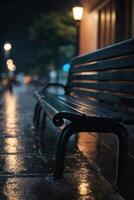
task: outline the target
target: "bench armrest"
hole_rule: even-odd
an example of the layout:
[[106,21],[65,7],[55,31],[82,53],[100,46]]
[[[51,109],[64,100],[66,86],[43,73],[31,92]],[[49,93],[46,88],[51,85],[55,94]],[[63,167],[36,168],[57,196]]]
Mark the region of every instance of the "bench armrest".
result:
[[66,86],[61,83],[48,83],[40,90],[39,94],[40,92],[40,94],[45,92],[48,88],[54,86],[63,88],[66,93]]

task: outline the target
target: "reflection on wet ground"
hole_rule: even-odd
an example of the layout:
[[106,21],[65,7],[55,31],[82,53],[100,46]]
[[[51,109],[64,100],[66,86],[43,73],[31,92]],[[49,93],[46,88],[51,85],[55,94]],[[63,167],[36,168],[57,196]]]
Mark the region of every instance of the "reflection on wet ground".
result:
[[110,134],[109,137],[111,137],[111,141],[113,140],[115,145],[111,144],[111,149],[110,146],[105,146],[107,143],[105,145],[100,143],[101,139],[101,134],[95,133],[90,133],[83,132],[85,133],[79,133],[77,140],[78,149],[83,152],[83,153],[87,158],[92,160],[96,166],[99,166],[99,169],[111,183],[112,184],[114,184],[116,179],[116,169],[117,153],[117,149],[116,148],[117,144],[116,138],[113,136],[115,135]]
[[[45,153],[40,154],[39,146],[37,143],[37,139],[38,135],[32,126],[32,119],[35,102],[32,96],[34,88],[30,87],[18,87],[14,89],[12,96],[10,93],[6,92],[3,96],[0,113],[0,200],[68,200],[113,200],[122,199],[118,194],[114,192],[112,187],[109,182],[113,183],[115,178],[114,170],[116,159],[116,145],[112,146],[117,142],[113,139],[111,139],[108,147],[99,143],[100,137],[103,138],[103,133],[101,136],[95,133],[80,133],[77,137],[72,139],[68,146],[65,168],[65,178],[55,181],[52,176],[54,164],[57,141],[59,134],[56,129],[53,129],[53,125],[48,121],[44,137],[46,142]],[[106,138],[103,143],[107,144]],[[106,179],[100,172],[105,175]],[[112,156],[110,155],[112,150]]]

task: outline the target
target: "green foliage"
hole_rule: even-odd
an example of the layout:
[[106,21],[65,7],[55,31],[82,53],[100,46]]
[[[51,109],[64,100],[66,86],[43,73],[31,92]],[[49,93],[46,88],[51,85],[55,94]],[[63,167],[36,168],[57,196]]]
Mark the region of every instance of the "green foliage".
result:
[[[30,39],[34,41],[35,41],[36,45],[38,48],[38,56],[37,54],[38,60],[38,64],[41,66],[54,65],[57,70],[57,66],[69,61],[71,57],[72,57],[74,53],[75,39],[76,31],[73,18],[71,13],[63,12],[65,13],[58,13],[54,12],[47,14],[43,14],[34,24],[30,29]],[[46,70],[48,70],[47,68],[46,66]]]

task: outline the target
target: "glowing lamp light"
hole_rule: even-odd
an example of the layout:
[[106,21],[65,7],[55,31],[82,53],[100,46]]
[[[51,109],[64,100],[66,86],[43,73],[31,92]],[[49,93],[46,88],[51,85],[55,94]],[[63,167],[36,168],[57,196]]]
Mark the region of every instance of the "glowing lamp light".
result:
[[83,13],[83,8],[81,7],[73,7],[73,14],[74,20],[79,21],[82,19]]
[[8,59],[6,63],[7,63],[7,67],[9,65],[12,65],[13,64],[13,60],[12,59]]
[[8,70],[13,72],[14,71],[16,70],[16,67],[13,63],[12,65],[8,65]]
[[9,51],[11,48],[12,47],[10,43],[6,43],[5,45],[4,43],[4,49],[5,51]]
[[66,63],[68,64],[64,64],[63,66],[63,70],[64,72],[68,72],[70,68],[70,64]]

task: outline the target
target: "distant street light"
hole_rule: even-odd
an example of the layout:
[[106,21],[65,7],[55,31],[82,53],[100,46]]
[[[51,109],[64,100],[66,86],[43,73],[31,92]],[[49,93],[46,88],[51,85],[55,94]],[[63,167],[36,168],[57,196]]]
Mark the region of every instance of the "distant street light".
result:
[[77,7],[73,7],[73,16],[76,23],[77,33],[77,34],[76,38],[77,36],[76,41],[76,56],[79,55],[79,33],[80,29],[79,31],[80,24],[81,18],[82,20],[83,12],[83,8],[79,6],[75,6]]
[[4,50],[6,51],[10,51],[11,47],[12,47],[10,43],[5,43],[4,46]]
[[16,66],[13,64],[9,65],[8,66],[8,70],[13,72],[14,71],[16,70]]
[[10,65],[14,64],[13,63],[13,60],[12,59],[8,59],[6,62],[7,66]]

